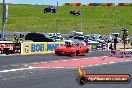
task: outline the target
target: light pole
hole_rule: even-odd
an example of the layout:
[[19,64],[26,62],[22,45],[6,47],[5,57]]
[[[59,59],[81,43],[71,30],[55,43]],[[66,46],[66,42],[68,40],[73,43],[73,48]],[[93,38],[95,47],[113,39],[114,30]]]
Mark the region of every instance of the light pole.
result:
[[2,19],[2,36],[1,37],[3,41],[4,39],[4,29],[5,19],[5,15],[4,17],[5,13],[4,15],[5,11],[4,7],[5,5],[5,0],[3,0],[3,6]]
[[82,21],[82,6],[80,10],[81,18],[81,23],[80,21],[81,25],[81,33],[82,31],[82,24],[83,26]]
[[124,29],[122,30],[123,32],[123,38],[124,48],[124,52],[126,47],[128,34],[128,29]]
[[58,2],[57,2],[56,15],[56,39],[57,37],[58,25]]

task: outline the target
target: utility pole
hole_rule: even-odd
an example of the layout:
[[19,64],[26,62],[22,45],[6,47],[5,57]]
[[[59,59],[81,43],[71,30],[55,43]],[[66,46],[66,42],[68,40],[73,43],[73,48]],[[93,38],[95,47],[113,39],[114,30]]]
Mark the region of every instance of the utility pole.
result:
[[122,30],[123,32],[123,40],[124,46],[124,50],[125,52],[127,41],[128,33],[128,29],[124,29]]
[[56,13],[56,36],[57,38],[58,26],[58,3],[57,1]]
[[5,18],[5,13],[4,15],[5,11],[5,8],[4,10],[5,4],[5,0],[3,0],[3,6],[2,19],[2,36],[1,37],[3,41],[4,39],[4,30]]
[[80,23],[81,27],[81,33],[82,31],[82,24],[83,26],[82,21],[82,7],[81,7],[80,11],[81,17],[81,21],[80,19],[81,23],[80,21],[81,25]]

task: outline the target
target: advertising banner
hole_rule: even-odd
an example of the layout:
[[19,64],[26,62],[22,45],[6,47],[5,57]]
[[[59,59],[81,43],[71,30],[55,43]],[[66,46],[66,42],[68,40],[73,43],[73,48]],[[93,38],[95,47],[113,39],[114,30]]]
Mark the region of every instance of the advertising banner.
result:
[[110,52],[110,55],[114,57],[127,58],[132,58],[132,51],[116,51],[114,50]]
[[21,49],[21,44],[19,43],[0,43],[0,54],[7,54],[5,55],[11,54],[15,54],[19,53],[20,55]]
[[21,54],[40,54],[53,53],[56,48],[64,44],[63,42],[55,42],[57,43],[53,42],[25,42],[23,43],[21,49],[22,47],[22,51]]

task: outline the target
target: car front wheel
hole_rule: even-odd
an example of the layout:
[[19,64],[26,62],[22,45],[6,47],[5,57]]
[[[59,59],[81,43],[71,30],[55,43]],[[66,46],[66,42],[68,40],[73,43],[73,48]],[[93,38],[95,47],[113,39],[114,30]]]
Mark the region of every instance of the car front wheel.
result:
[[89,53],[89,50],[87,48],[86,53]]

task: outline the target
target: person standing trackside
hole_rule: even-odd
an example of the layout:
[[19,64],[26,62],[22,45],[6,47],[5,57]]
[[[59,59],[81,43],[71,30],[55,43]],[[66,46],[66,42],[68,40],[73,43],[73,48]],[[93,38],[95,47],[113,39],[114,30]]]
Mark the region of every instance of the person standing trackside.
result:
[[118,42],[117,39],[117,37],[115,37],[114,40],[114,50],[116,50],[116,46]]
[[20,34],[19,43],[22,43],[23,41],[23,39],[24,35]]
[[18,43],[18,39],[16,34],[14,34],[13,41],[14,43]]
[[84,41],[88,47],[88,38],[87,36],[84,40]]

